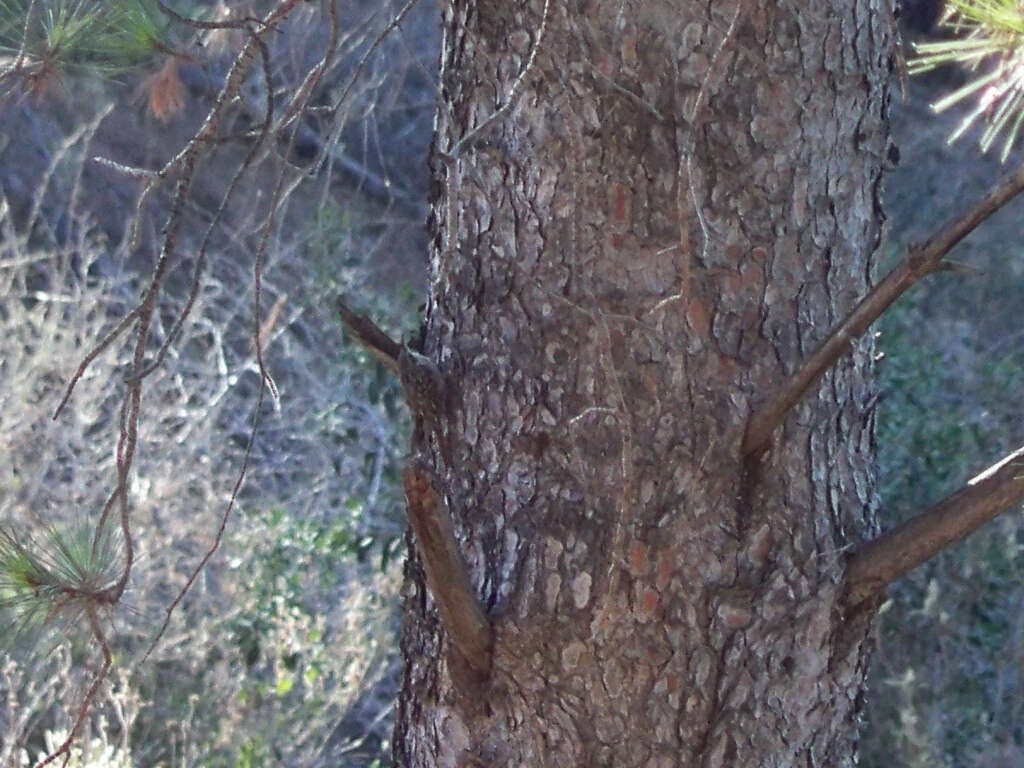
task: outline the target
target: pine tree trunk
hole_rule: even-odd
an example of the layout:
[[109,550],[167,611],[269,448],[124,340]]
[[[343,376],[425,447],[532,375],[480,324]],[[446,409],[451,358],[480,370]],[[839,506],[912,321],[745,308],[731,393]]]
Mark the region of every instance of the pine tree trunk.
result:
[[483,687],[460,675],[414,551],[410,558],[402,644],[406,665],[394,743],[396,766],[830,766],[853,766],[868,650],[867,622],[845,622],[838,604],[848,548],[875,534],[872,347],[864,341],[793,411],[760,461],[743,460],[740,449],[747,417],[865,292],[884,221],[879,207],[895,29],[892,1],[844,3],[646,0],[447,0],[434,157],[433,272],[424,354],[438,362],[449,392],[438,423],[418,440],[452,516],[471,581],[494,628],[493,670]]

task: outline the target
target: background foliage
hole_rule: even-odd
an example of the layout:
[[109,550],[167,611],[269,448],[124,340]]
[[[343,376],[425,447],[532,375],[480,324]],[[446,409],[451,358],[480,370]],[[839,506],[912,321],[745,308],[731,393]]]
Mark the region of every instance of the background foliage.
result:
[[[262,270],[263,347],[281,397],[265,406],[247,477],[221,548],[173,616],[167,633],[146,664],[137,664],[190,572],[211,545],[239,469],[253,420],[259,377],[252,341],[253,254],[265,191],[280,163],[304,163],[328,139],[316,113],[304,124],[294,147],[280,146],[256,169],[254,183],[234,202],[213,242],[194,308],[164,366],[147,381],[145,414],[131,490],[139,551],[125,605],[102,617],[116,662],[71,764],[91,766],[369,766],[386,754],[395,689],[395,614],[404,525],[396,477],[408,427],[394,378],[345,337],[332,310],[332,299],[345,292],[397,334],[414,330],[426,249],[422,229],[426,146],[432,114],[436,27],[427,11],[410,15],[372,54],[345,105],[350,112],[323,168],[288,199]],[[91,366],[66,412],[52,420],[62,390],[81,358],[137,300],[155,260],[170,190],[159,190],[143,213],[139,248],[126,241],[139,183],[92,159],[156,168],[181,147],[210,105],[233,54],[232,43],[169,21],[152,2],[120,4],[36,2],[22,70],[0,78],[0,298],[0,412],[0,525],[19,543],[32,533],[46,556],[57,555],[44,529],[64,537],[94,522],[111,488],[126,346],[117,342]],[[0,766],[19,766],[58,746],[100,661],[82,621],[20,622],[24,580],[0,581]],[[155,317],[157,344],[165,338],[188,289],[198,244],[232,169],[244,153],[250,114],[241,102],[228,132],[240,136],[200,169],[186,216],[180,262],[169,275],[166,301]],[[274,87],[287,91],[315,60],[326,42],[321,7],[308,5],[280,27],[270,53]],[[349,23],[325,87],[339,90],[400,6],[355,1],[337,7]],[[0,9],[0,55],[16,56],[28,3],[5,0]],[[220,19],[225,5],[175,4],[180,13]],[[267,84],[256,75],[243,93],[258,105]],[[56,45],[56,23],[81,30],[81,37]],[[123,25],[131,10],[157,31]],[[246,3],[247,14],[270,4]]]

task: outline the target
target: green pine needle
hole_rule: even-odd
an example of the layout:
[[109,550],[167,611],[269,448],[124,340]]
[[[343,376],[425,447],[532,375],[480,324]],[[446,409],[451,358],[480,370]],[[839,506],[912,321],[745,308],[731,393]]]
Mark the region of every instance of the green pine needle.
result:
[[949,64],[959,64],[980,73],[965,85],[931,105],[934,112],[939,113],[971,97],[977,98],[976,105],[961,121],[949,138],[950,143],[961,137],[980,119],[985,126],[979,140],[982,151],[987,151],[998,139],[1002,140],[1001,162],[1005,162],[1016,141],[1024,116],[1024,5],[1016,0],[949,0],[948,8],[940,24],[960,36],[955,40],[915,44],[916,57],[908,62],[908,73],[919,74]]
[[101,607],[109,607],[117,601],[116,588],[122,572],[121,555],[118,536],[111,532],[104,532],[97,536],[86,526],[62,530],[55,527],[46,528],[40,540],[6,527],[0,527],[0,610],[6,609],[11,613],[15,625],[23,629],[41,629],[57,623],[73,623],[89,612]]
[[12,57],[23,51],[27,71],[59,75],[65,73],[89,73],[109,77],[133,68],[170,49],[170,43],[166,33],[168,21],[151,0],[37,0],[27,27],[26,23],[33,0],[0,0],[0,57]]

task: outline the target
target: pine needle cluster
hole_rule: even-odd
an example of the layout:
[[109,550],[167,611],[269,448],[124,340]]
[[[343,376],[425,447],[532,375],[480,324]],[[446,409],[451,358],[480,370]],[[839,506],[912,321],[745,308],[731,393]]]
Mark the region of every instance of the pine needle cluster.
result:
[[62,530],[54,526],[45,528],[40,536],[0,526],[0,609],[6,609],[18,631],[47,628],[56,625],[73,626],[118,602],[117,585],[122,573],[121,554],[117,536],[106,525],[99,533],[84,526]]
[[988,151],[999,138],[1002,142],[1001,163],[1007,159],[1024,122],[1024,4],[1018,0],[950,0],[940,25],[954,35],[953,39],[915,44],[916,57],[908,62],[908,73],[920,74],[947,64],[959,64],[966,67],[972,75],[967,83],[933,104],[932,108],[937,114],[972,97],[977,99],[973,109],[966,114],[948,139],[950,143],[958,139],[980,120],[985,125],[978,143],[983,152]]
[[108,0],[104,3],[93,0],[0,0],[0,75],[18,76],[26,93],[44,94],[61,84],[66,75],[85,74],[113,77],[151,59],[155,54],[167,51],[166,20],[150,0]]

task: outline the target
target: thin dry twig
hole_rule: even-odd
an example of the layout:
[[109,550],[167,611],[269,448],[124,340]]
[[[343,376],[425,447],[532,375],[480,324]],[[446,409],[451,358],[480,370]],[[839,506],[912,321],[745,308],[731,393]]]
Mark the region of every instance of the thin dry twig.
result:
[[[143,380],[150,369],[145,363],[145,353],[153,317],[166,275],[175,254],[185,205],[194,177],[197,162],[207,144],[203,138],[216,135],[219,124],[241,87],[249,67],[257,53],[266,53],[260,36],[294,8],[301,0],[282,0],[264,19],[259,32],[252,33],[234,61],[225,79],[223,87],[202,125],[185,146],[157,175],[163,180],[175,166],[180,172],[164,231],[162,248],[152,275],[143,297],[110,334],[86,354],[69,384],[54,417],[58,417],[87,368],[133,321],[136,325],[134,351],[119,419],[119,434],[116,450],[117,483],[101,514],[100,531],[116,503],[119,512],[125,550],[123,571],[111,592],[112,603],[119,601],[128,583],[135,558],[128,500],[129,478],[137,442]],[[186,587],[168,610],[168,617],[144,658],[148,655],[161,636],[172,611],[219,545],[227,520],[245,476],[264,395],[264,386],[269,380],[260,358],[261,384],[254,422],[241,468],[214,544],[191,577]],[[90,690],[80,714],[83,719],[96,691]],[[188,316],[194,301],[193,295],[181,314]],[[230,194],[245,168],[236,173]],[[258,355],[258,315],[255,327]],[[67,743],[68,750],[78,725]],[[268,111],[266,127],[272,119]]]
[[95,607],[91,606],[86,612],[93,637],[99,646],[103,656],[103,663],[79,706],[75,722],[65,741],[41,761],[36,764],[35,768],[43,768],[61,756],[65,757],[62,765],[67,766],[71,757],[71,747],[81,729],[90,707],[100,688],[107,677],[112,664],[112,656],[106,639],[101,627]]
[[146,662],[166,632],[174,612],[191,588],[200,574],[220,547],[227,528],[227,524],[246,476],[253,449],[267,389],[266,380],[261,378],[261,384],[254,412],[252,426],[249,433],[241,466],[237,474],[229,501],[222,516],[213,542],[188,577],[185,584],[165,610],[164,620],[138,663],[140,666]]
[[941,269],[942,259],[963,239],[984,221],[1024,190],[1024,163],[1017,170],[992,187],[987,195],[964,213],[933,235],[922,245],[909,248],[905,260],[869,291],[849,315],[830,332],[823,343],[748,420],[743,443],[744,456],[759,453],[767,448],[774,432],[814,383],[851,348],[852,343],[902,295],[922,278]]
[[275,130],[280,131],[293,122],[307,106],[310,94],[326,73],[337,53],[340,28],[334,3],[332,2],[328,4],[329,10],[328,41],[323,55],[317,63],[306,75],[298,86],[289,102],[283,110],[283,114]]
[[188,297],[171,330],[151,364],[139,374],[139,378],[146,378],[161,366],[169,350],[178,337],[193,308],[199,292],[201,278],[211,240],[223,216],[241,181],[252,166],[269,135],[273,116],[274,103],[270,81],[270,67],[269,54],[264,43],[259,41],[258,46],[262,61],[267,84],[266,110],[257,140],[237,167],[201,242],[194,267]]
[[[304,79],[301,87],[288,102],[284,117],[276,116],[270,57],[264,40],[293,9],[300,6],[300,0],[280,0],[262,20],[242,20],[249,37],[236,56],[203,123],[183,147],[157,171],[142,171],[112,164],[115,169],[145,180],[136,209],[135,227],[129,242],[136,242],[143,208],[154,189],[176,176],[157,261],[141,299],[104,338],[84,355],[53,417],[59,417],[82,378],[97,357],[131,327],[133,337],[131,358],[119,414],[116,450],[116,480],[101,513],[100,528],[104,528],[115,511],[119,516],[124,548],[123,566],[107,597],[111,606],[119,602],[128,584],[135,559],[129,493],[129,478],[134,462],[141,411],[141,397],[144,380],[163,363],[195,305],[211,239],[243,177],[261,158],[270,138],[282,135],[288,124],[308,110],[311,97],[337,55],[339,28],[334,9],[330,7],[331,31],[323,58]],[[261,57],[266,90],[266,109],[255,140],[231,179],[199,247],[188,295],[165,339],[154,356],[147,355],[165,280],[176,257],[183,219],[200,159],[218,144],[219,129],[229,109],[236,104],[246,75],[257,54]],[[159,644],[177,607],[219,548],[249,468],[267,391],[277,399],[277,388],[266,366],[263,353],[265,339],[261,314],[263,264],[275,230],[277,216],[295,183],[308,176],[309,168],[296,170],[281,160],[279,173],[253,260],[253,342],[260,386],[242,462],[213,540],[173,601],[166,607],[164,619],[138,663],[143,664]],[[54,754],[69,756],[71,746],[110,667],[110,652],[97,622],[93,634],[104,653],[105,664],[79,709],[78,720],[68,739]],[[337,111],[352,91],[354,80],[386,34],[396,27],[418,0],[409,0],[371,46],[333,110]],[[295,126],[289,136],[289,151],[297,139]],[[311,164],[322,162],[323,152]],[[211,29],[232,26],[218,23]]]
[[[253,338],[257,368],[260,374],[260,389],[241,467],[237,475],[229,502],[222,515],[213,541],[189,576],[185,584],[165,611],[164,621],[145,652],[139,663],[145,663],[165,633],[175,610],[221,545],[226,528],[248,469],[266,395],[268,389],[275,400],[279,398],[276,385],[265,365],[261,332],[262,265],[274,226],[275,218],[281,202],[285,171],[283,164],[269,206],[268,214],[262,230],[261,239],[254,255]],[[268,92],[272,89],[269,80],[269,57],[262,41],[254,34],[250,39],[250,43],[256,45],[264,56],[263,60]],[[250,164],[262,145],[262,140],[251,148],[245,162]],[[273,104],[268,95],[266,127],[271,124]],[[241,176],[241,169],[233,180],[233,185]]]
[[250,16],[219,21],[209,21],[194,19],[180,14],[169,7],[161,0],[156,0],[156,4],[164,14],[177,21],[197,29],[216,30],[248,28],[251,23],[261,28],[266,26],[265,20]]
[[[342,89],[341,94],[331,107],[330,111],[333,117],[333,124],[327,133],[328,137],[324,142],[319,158],[311,169],[312,174],[319,172],[328,155],[327,148],[334,146],[337,142],[343,126],[343,121],[341,108],[349,99],[358,80],[365,68],[369,60],[390,33],[399,26],[407,15],[420,0],[408,0],[405,4],[376,38],[355,67],[346,86]],[[290,109],[285,109],[285,118],[289,113]]]
[[[186,192],[191,185],[195,161],[204,145],[217,143],[219,125],[227,110],[238,96],[245,77],[256,54],[264,44],[262,37],[293,10],[301,0],[280,0],[279,5],[258,23],[259,31],[252,32],[234,60],[214,103],[202,125],[180,151],[151,176],[139,195],[128,241],[131,249],[137,248],[141,237],[142,214],[146,202],[156,188],[171,176],[174,171],[180,169],[178,191],[184,185]],[[168,229],[179,220],[181,209],[172,204],[171,214],[168,218]],[[176,190],[175,201],[180,197]],[[272,85],[268,82],[267,87],[269,91]],[[166,246],[167,238],[165,233],[164,241]]]
[[[185,584],[165,611],[165,618],[139,663],[145,663],[165,633],[175,610],[220,546],[229,520],[245,477],[255,441],[266,393],[268,389],[275,400],[279,397],[276,385],[265,366],[263,355],[263,338],[261,332],[262,265],[274,226],[275,217],[281,205],[285,183],[286,165],[282,163],[262,232],[260,242],[254,254],[253,341],[257,367],[260,374],[260,389],[241,467],[236,479],[229,502],[222,515],[213,541],[187,579]],[[261,141],[252,147],[245,163],[251,163],[260,149]],[[263,59],[268,92],[271,86],[269,79],[269,57],[265,55]],[[270,125],[273,103],[268,97],[266,126]],[[295,134],[294,130],[289,141],[294,144]],[[240,172],[234,177],[233,184],[240,178]],[[207,240],[212,230],[208,230]],[[265,54],[265,48],[260,49]]]

